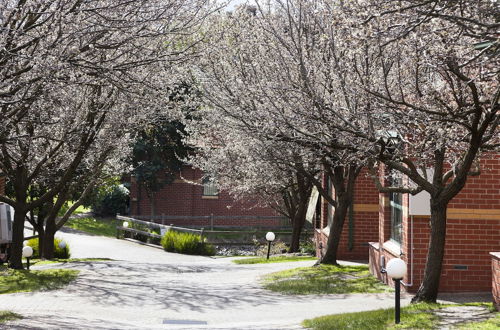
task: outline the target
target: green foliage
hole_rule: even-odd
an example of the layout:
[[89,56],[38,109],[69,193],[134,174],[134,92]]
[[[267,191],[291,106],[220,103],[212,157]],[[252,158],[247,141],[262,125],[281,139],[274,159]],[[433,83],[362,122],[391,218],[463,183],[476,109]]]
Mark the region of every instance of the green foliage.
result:
[[330,315],[320,317],[304,321],[303,325],[308,328],[312,328],[317,330],[354,329],[380,330],[385,329],[432,329],[436,327],[439,320],[431,311],[441,307],[437,304],[415,304],[401,309],[401,322],[397,327],[394,323],[394,308],[370,311]]
[[30,271],[24,270],[13,270],[9,269],[0,273],[0,294],[3,294],[19,292],[29,292],[37,290],[50,290],[60,288],[74,280],[78,276],[79,270],[59,269],[35,270]]
[[255,258],[251,258],[239,259],[233,260],[234,263],[239,264],[253,264],[268,263],[272,263],[289,262],[298,261],[317,260],[317,258],[316,257],[306,256],[273,256],[268,259],[265,257]]
[[[58,216],[63,216],[70,207],[74,204],[72,201],[69,201],[65,203],[58,212]],[[83,213],[88,212],[91,210],[82,205],[79,206],[79,207],[75,209],[76,210],[71,213],[74,215]]]
[[[384,329],[434,329],[438,328],[440,318],[436,316],[433,311],[439,309],[451,306],[461,306],[476,305],[488,308],[492,305],[483,303],[475,304],[468,304],[454,305],[439,304],[420,303],[401,308],[401,322],[398,326],[394,324],[394,308],[351,313],[328,315],[307,320],[302,323],[305,327],[318,330],[353,329],[381,330]],[[453,328],[459,329],[474,329],[487,330],[499,329],[500,323],[500,313],[495,313],[493,318],[484,321],[463,323]]]
[[50,264],[61,263],[65,264],[66,263],[86,263],[95,262],[106,261],[110,261],[113,259],[107,258],[76,258],[64,259],[60,259],[54,258],[56,259],[48,260],[44,260],[38,259],[30,260],[31,265],[37,265],[37,266]]
[[335,294],[358,293],[372,293],[389,291],[391,289],[370,274],[367,266],[344,266],[318,265],[320,266],[297,268],[269,274],[264,279],[264,287],[269,290],[286,294]]
[[2,323],[13,320],[20,319],[22,318],[22,316],[18,314],[12,312],[6,311],[0,311],[0,323]]
[[103,216],[114,216],[118,213],[123,214],[127,212],[129,197],[129,190],[119,183],[118,177],[108,181],[97,188],[93,193],[91,199],[90,197],[89,205],[94,213]]
[[312,255],[316,255],[316,247],[315,243],[312,239],[308,239],[300,244],[300,252]]
[[171,252],[194,255],[215,255],[215,248],[210,244],[203,242],[202,241],[200,236],[195,234],[178,232],[170,230],[163,236],[161,240],[161,244],[166,251]]
[[78,230],[92,234],[97,235],[109,237],[116,237],[116,228],[121,222],[117,220],[112,218],[99,218],[87,217],[85,218],[71,218],[66,222],[65,226],[73,229]]
[[[69,259],[71,254],[69,244],[66,243],[66,246],[63,248],[59,247],[59,243],[63,241],[62,240],[58,238],[54,238],[54,257],[60,259]],[[39,240],[38,238],[35,238],[28,240],[27,245],[33,248],[33,258],[39,258],[40,256],[39,245]]]
[[[177,121],[173,121],[165,117],[157,118],[143,129],[135,132],[134,140],[130,162],[134,169],[133,173],[139,185],[144,186],[148,194],[158,191],[165,185],[169,184],[173,181],[183,165],[183,159],[187,157],[191,150],[191,148],[185,145],[183,140],[187,134],[184,123]],[[167,88],[167,92],[168,98],[172,105],[182,108],[182,111],[187,117],[196,110],[185,104],[186,99],[194,96],[197,92],[189,85],[185,83],[179,83]]]
[[177,233],[171,230],[164,234],[164,235],[161,240],[161,244],[165,251],[170,252],[176,252],[175,243],[180,233]]
[[165,184],[169,184],[173,181],[183,165],[182,159],[186,157],[189,149],[184,145],[182,140],[185,135],[184,125],[179,122],[172,122],[164,120],[160,120],[151,124],[143,130],[136,133],[131,162],[134,169],[133,174],[139,184],[144,186],[149,193],[159,191]]
[[463,305],[472,306],[479,306],[487,308],[492,313],[489,319],[477,322],[468,322],[457,326],[458,329],[469,330],[469,329],[474,330],[487,330],[500,329],[500,313],[496,311],[496,309],[492,303],[469,303]]

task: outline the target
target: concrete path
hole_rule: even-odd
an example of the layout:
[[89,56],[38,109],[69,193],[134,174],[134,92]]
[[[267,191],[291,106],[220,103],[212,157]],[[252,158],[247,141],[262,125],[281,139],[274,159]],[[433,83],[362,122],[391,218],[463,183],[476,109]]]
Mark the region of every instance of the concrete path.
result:
[[[236,265],[231,262],[232,258],[214,258],[167,253],[158,248],[141,245],[133,242],[70,232],[58,234],[70,243],[73,258],[97,257],[114,259],[106,262],[85,262],[43,267],[73,268],[81,271],[79,278],[67,287],[54,291],[1,295],[0,300],[0,310],[9,310],[24,315],[24,319],[6,324],[4,328],[27,329],[180,329],[301,329],[300,323],[305,319],[328,314],[392,307],[393,303],[393,294],[290,296],[264,291],[258,284],[259,277],[267,273],[296,267],[312,265],[313,261],[252,265]],[[410,302],[407,298],[402,301],[403,306]]]

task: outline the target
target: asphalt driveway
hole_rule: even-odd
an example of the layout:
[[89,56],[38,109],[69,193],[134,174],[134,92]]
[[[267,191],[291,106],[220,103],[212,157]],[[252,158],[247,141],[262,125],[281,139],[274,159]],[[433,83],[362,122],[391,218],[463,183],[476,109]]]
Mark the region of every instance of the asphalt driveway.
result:
[[[24,319],[5,324],[4,328],[27,329],[189,329],[205,328],[212,329],[300,329],[300,323],[305,319],[327,314],[385,308],[393,306],[393,296],[389,294],[366,294],[307,296],[287,296],[262,290],[257,279],[264,274],[290,268],[312,265],[314,261],[249,265],[237,265],[231,262],[232,258],[214,258],[166,253],[162,249],[138,244],[133,242],[72,232],[58,234],[70,243],[73,258],[110,258],[114,261],[84,262],[45,267],[62,267],[78,269],[82,272],[77,280],[63,289],[43,292],[0,295],[0,310],[9,310],[23,315]],[[409,303],[406,298],[402,304]]]

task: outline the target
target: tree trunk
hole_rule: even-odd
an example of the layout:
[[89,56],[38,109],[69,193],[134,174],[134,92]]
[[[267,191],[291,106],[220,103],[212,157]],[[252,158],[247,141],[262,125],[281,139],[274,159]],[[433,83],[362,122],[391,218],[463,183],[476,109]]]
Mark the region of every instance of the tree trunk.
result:
[[292,226],[292,234],[289,251],[290,253],[294,253],[299,251],[300,245],[300,241],[301,233],[305,223],[305,218],[307,211],[307,202],[301,201],[301,204],[298,209],[294,217]]
[[447,203],[441,202],[437,202],[431,199],[431,221],[430,219],[431,229],[429,246],[423,280],[416,294],[412,299],[412,303],[419,302],[436,302],[438,292],[443,259],[444,255],[446,232]]
[[48,214],[46,204],[44,204],[38,208],[36,223],[36,229],[38,233],[38,249],[40,256],[38,257],[43,258],[43,253],[45,237],[45,222]]
[[320,262],[322,264],[328,264],[337,265],[337,259],[338,249],[345,220],[351,201],[351,199],[346,196],[339,196],[337,206],[334,211],[333,222],[330,228],[330,232],[328,238],[326,251],[323,257]]
[[41,250],[41,256],[43,259],[47,259],[49,260],[54,259],[54,239],[56,231],[55,218],[51,217],[47,217],[46,222],[44,240],[43,246],[43,250]]
[[40,258],[43,258],[43,252],[45,237],[45,232],[44,228],[43,223],[41,223],[37,226],[38,238],[38,250],[40,254]]
[[22,208],[16,208],[14,216],[13,228],[12,243],[10,249],[9,267],[13,269],[23,269],[22,258],[22,253],[24,237],[24,227],[26,211]]

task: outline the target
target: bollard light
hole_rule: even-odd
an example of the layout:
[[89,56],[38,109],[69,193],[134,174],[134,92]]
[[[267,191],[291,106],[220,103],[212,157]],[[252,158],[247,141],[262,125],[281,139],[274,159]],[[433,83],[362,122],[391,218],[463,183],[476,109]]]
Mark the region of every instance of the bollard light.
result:
[[401,259],[397,258],[392,258],[387,264],[386,269],[387,275],[393,279],[395,284],[395,323],[398,324],[400,323],[400,285],[401,280],[405,275],[407,271],[407,266],[405,262]]
[[407,269],[406,263],[401,259],[399,258],[393,258],[388,262],[386,267],[386,271],[389,277],[393,279],[400,279],[400,280],[406,275]]
[[122,225],[124,228],[128,228],[129,227],[129,223],[126,221],[124,221]]
[[269,259],[271,246],[272,240],[273,242],[275,238],[275,234],[272,232],[268,232],[266,235],[266,240],[268,241],[268,245],[267,260]]
[[31,258],[33,254],[33,250],[32,247],[28,246],[24,246],[22,250],[22,256],[26,258],[27,262],[27,270],[29,270],[30,264],[30,258]]
[[61,240],[58,245],[60,247],[58,248],[65,249],[67,245],[66,242]]

